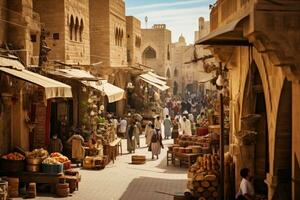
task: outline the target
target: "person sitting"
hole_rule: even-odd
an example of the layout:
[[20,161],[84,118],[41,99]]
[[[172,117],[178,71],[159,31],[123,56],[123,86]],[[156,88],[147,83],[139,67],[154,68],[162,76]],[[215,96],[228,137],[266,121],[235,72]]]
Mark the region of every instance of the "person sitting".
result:
[[241,181],[239,190],[237,194],[236,195],[236,200],[254,200],[255,198],[255,192],[252,184],[250,180],[251,180],[250,174],[250,170],[247,168],[243,168],[242,170],[241,168],[240,174],[242,178],[242,181]]

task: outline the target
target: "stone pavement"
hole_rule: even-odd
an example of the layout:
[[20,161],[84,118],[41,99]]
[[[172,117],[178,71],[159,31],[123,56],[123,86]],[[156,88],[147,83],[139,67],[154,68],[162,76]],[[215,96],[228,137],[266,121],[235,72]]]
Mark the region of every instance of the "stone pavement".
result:
[[[119,156],[114,164],[110,163],[104,170],[97,171],[85,170],[80,170],[82,180],[79,185],[79,191],[75,191],[71,196],[64,199],[85,200],[134,200],[172,200],[174,196],[168,195],[184,191],[186,186],[187,172],[187,168],[181,168],[166,165],[166,159],[167,145],[172,144],[172,140],[165,140],[164,142],[165,146],[158,160],[151,160],[151,154],[146,147],[135,150],[137,154],[147,155],[147,162],[143,165],[130,165],[132,153],[121,156]],[[39,196],[37,199],[51,199],[56,198],[52,195],[43,197]],[[127,152],[125,139],[123,142],[123,152]],[[145,146],[145,140],[143,136],[141,136],[141,144]]]

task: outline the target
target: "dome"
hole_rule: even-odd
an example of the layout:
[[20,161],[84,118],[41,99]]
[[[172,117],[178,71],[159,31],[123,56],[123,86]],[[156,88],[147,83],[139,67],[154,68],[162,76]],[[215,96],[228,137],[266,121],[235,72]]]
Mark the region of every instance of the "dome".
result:
[[181,36],[179,38],[179,42],[182,43],[186,43],[185,37],[181,34]]

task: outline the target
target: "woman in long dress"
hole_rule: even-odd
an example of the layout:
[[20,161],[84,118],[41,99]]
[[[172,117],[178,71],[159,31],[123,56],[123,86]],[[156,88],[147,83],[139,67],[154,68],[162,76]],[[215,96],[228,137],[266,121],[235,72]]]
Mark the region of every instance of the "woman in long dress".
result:
[[146,143],[147,147],[149,147],[151,143],[151,139],[153,131],[152,127],[151,129],[152,122],[150,120],[146,126],[145,131]]
[[152,159],[154,159],[154,156],[157,156],[157,159],[160,158],[158,157],[161,152],[161,148],[165,148],[164,147],[162,143],[162,137],[160,131],[155,130],[153,126],[153,134],[151,140],[151,147],[152,155]]
[[172,139],[174,139],[174,141],[178,138],[179,134],[180,126],[179,120],[180,119],[176,118],[173,123],[172,135]]
[[172,122],[171,121],[168,115],[166,115],[166,117],[163,122],[164,128],[165,139],[169,139],[167,138],[171,137]]

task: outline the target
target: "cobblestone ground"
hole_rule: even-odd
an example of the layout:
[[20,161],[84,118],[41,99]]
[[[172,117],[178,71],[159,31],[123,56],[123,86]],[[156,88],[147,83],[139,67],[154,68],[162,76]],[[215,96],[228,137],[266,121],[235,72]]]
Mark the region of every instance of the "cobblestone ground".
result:
[[[117,199],[126,200],[169,200],[173,199],[173,196],[169,195],[184,191],[186,183],[186,168],[182,168],[170,166],[167,166],[166,159],[167,146],[172,143],[172,140],[165,140],[164,142],[165,146],[158,160],[151,160],[151,154],[146,147],[136,150],[136,154],[147,156],[147,162],[143,165],[131,165],[131,154],[127,154],[118,157],[114,164],[110,163],[105,169],[100,171],[80,170],[82,180],[79,185],[79,191],[75,191],[72,195],[63,199],[88,200],[119,200]],[[40,193],[38,199],[52,199],[56,197],[52,195],[48,196],[40,196]],[[126,152],[126,141],[123,139],[123,152]],[[143,136],[141,136],[141,144],[145,144],[145,140]]]

